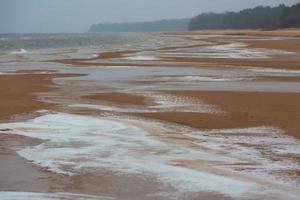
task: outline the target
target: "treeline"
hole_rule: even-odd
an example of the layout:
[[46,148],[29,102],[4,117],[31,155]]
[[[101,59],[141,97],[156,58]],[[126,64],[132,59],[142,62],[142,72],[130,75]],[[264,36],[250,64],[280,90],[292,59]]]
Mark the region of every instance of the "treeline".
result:
[[188,26],[190,22],[190,19],[174,19],[172,20],[164,20],[158,21],[144,22],[122,23],[105,23],[95,24],[90,27],[89,31],[92,32],[148,32],[169,31],[186,31],[188,30]]
[[255,29],[264,28],[268,29],[285,28],[300,27],[300,3],[287,8],[283,3],[277,7],[265,7],[261,6],[251,9],[246,9],[239,12],[228,12],[219,14],[215,13],[205,13],[191,19],[188,29],[191,30],[214,29]]

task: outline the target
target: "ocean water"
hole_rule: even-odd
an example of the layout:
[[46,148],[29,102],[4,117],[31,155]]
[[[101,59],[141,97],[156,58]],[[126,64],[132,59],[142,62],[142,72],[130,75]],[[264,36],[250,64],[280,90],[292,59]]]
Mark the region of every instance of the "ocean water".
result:
[[132,49],[155,48],[176,43],[183,43],[187,41],[182,39],[171,37],[172,36],[162,38],[159,34],[149,33],[87,33],[85,34],[0,34],[0,53],[15,53],[29,51],[27,52],[44,49],[49,49],[78,48],[78,47],[82,48],[86,47],[93,48],[97,48],[108,49],[113,48]]
[[137,37],[132,35],[116,34],[12,34],[8,35],[0,35],[0,51],[16,51],[23,48],[29,50],[33,49],[46,48],[71,47],[86,46],[92,45],[99,46],[107,44],[119,44],[117,45],[123,44],[130,43],[134,42],[134,40],[138,41],[140,39]]
[[[260,67],[252,68],[254,67],[229,68],[227,66],[215,68],[207,66],[203,62],[203,68],[197,68],[191,63],[181,63],[185,67],[178,67],[175,63],[162,61],[160,57],[167,56],[172,56],[179,57],[183,56],[203,58],[230,58],[259,59],[266,58],[276,54],[289,54],[289,52],[273,51],[262,49],[248,49],[243,43],[235,43],[224,45],[218,45],[200,46],[208,43],[204,41],[194,41],[181,37],[177,37],[160,33],[101,33],[93,34],[87,33],[85,34],[20,34],[0,35],[0,74],[5,75],[20,70],[54,70],[65,73],[70,73],[87,74],[86,76],[64,79],[64,82],[60,80],[55,80],[56,83],[65,84],[70,84],[78,86],[92,83],[98,87],[112,87],[120,89],[138,89],[142,90],[146,89],[159,90],[173,90],[174,88],[188,90],[241,91],[245,90],[250,91],[295,92],[300,92],[300,83],[294,82],[255,81],[255,77],[273,76],[294,77],[299,75],[299,70],[289,70],[267,69]],[[104,52],[122,50],[136,50],[139,52],[129,54],[122,58],[114,59],[116,66],[102,64],[101,66],[78,67],[72,68],[68,65],[61,64],[51,61],[59,59],[82,58],[88,59],[94,58]],[[163,50],[162,47],[174,47],[191,45],[202,44],[198,47]],[[138,85],[129,83],[132,79],[144,82]],[[157,66],[139,67],[144,63],[153,64]],[[90,63],[104,62],[96,60]],[[156,81],[149,85],[147,81]],[[206,39],[203,35],[202,39]],[[133,64],[137,66],[130,66]]]

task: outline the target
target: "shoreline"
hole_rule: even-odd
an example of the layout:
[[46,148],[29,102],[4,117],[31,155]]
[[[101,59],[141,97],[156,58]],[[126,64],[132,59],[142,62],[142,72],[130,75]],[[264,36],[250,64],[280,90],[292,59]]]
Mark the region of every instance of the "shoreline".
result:
[[243,128],[258,126],[271,126],[278,127],[286,131],[286,133],[299,139],[300,137],[300,128],[297,123],[300,119],[300,106],[298,102],[300,101],[300,94],[296,93],[284,93],[262,92],[231,92],[201,91],[173,91],[168,93],[181,96],[197,98],[197,99],[202,100],[206,103],[219,106],[226,114],[216,115],[196,113],[180,112],[176,113],[172,112],[154,113],[139,114],[144,117],[148,117],[165,121],[177,123],[195,128],[199,128],[204,130],[209,129]]
[[[188,65],[192,67],[212,67],[216,68],[224,66],[224,65],[234,67],[250,67],[248,68],[256,67],[280,69],[300,70],[300,62],[299,58],[300,54],[300,41],[296,38],[276,38],[275,40],[271,40],[268,36],[258,39],[256,39],[247,34],[236,37],[224,34],[222,38],[220,35],[216,36],[207,37],[207,35],[202,35],[205,37],[198,39],[201,41],[208,42],[208,44],[198,43],[200,44],[181,46],[176,46],[139,50],[133,50],[115,51],[103,52],[94,58],[80,59],[73,58],[69,59],[51,60],[49,62],[71,65],[72,66],[85,67],[94,66],[92,67],[103,66],[109,67],[112,66],[123,66],[146,67],[164,66],[169,67],[175,66],[180,67],[184,67]],[[190,57],[185,55],[179,56],[171,56],[163,53],[169,51],[191,49],[201,47],[208,47],[218,45],[225,45],[230,44],[234,42],[242,43],[246,46],[242,49],[258,50],[262,51],[266,50],[270,50],[270,56],[267,58],[221,58]],[[146,61],[148,60],[142,61],[136,60],[133,62],[127,59],[132,55],[137,55],[140,53],[154,53],[159,55],[156,60]],[[198,40],[190,36],[201,34],[201,33],[188,34],[186,40]],[[293,31],[300,35],[300,29],[294,30]],[[275,50],[280,52],[271,52]],[[180,33],[184,35],[186,33]]]
[[208,30],[188,31],[187,32],[167,33],[165,34],[176,35],[197,35],[201,34],[208,35],[226,35],[241,36],[245,35],[246,36],[273,36],[292,37],[300,37],[300,29],[298,28],[287,28],[285,29],[276,29],[272,30],[264,29],[230,29]]
[[[235,187],[243,189],[238,183],[248,182],[257,186],[266,186],[260,194],[250,190],[245,194],[266,195],[270,198],[277,194],[270,191],[279,188],[279,195],[297,194],[292,181],[298,183],[300,174],[299,169],[292,164],[290,169],[283,163],[299,164],[300,158],[292,148],[298,148],[297,142],[300,138],[300,92],[293,93],[282,87],[286,92],[261,92],[255,91],[251,93],[246,81],[243,91],[228,91],[231,86],[240,83],[248,77],[254,82],[270,81],[279,85],[283,82],[292,82],[295,87],[300,80],[300,74],[293,76],[293,71],[283,71],[287,69],[300,70],[298,39],[278,39],[276,44],[268,40],[248,40],[242,36],[234,37],[225,35],[222,42],[222,36],[215,36],[208,39],[212,44],[200,45],[195,37],[195,45],[190,45],[152,49],[104,52],[93,58],[81,59],[77,58],[45,61],[64,64],[69,73],[61,73],[57,70],[47,74],[32,70],[15,72],[23,74],[0,74],[0,119],[5,129],[0,130],[0,162],[4,164],[0,168],[0,190],[5,191],[38,192],[53,193],[58,192],[108,196],[142,200],[160,198],[160,195],[180,194],[190,200],[190,197],[213,199],[231,199]],[[193,53],[197,52],[226,54],[228,49],[217,49],[220,45],[236,43],[241,41],[246,45],[241,48],[248,50],[258,49],[262,51],[269,49],[291,51],[295,54],[281,55],[271,54],[271,58],[194,58]],[[261,72],[242,70],[246,67],[264,67],[283,70],[278,72]],[[62,80],[55,84],[52,78],[76,76],[81,76],[84,71],[88,75],[80,79]],[[152,55],[159,60],[130,60],[130,58],[144,53],[146,57]],[[214,91],[210,86],[222,85],[222,81],[230,84],[224,91]],[[19,156],[16,152],[25,149],[29,156],[26,160]],[[206,185],[201,178],[212,184],[212,192],[207,192]],[[134,65],[138,68],[110,68],[117,65],[122,66]],[[36,110],[47,110],[35,119]],[[205,189],[188,190],[195,185]],[[219,180],[223,183],[219,192],[213,185],[221,186]],[[200,79],[188,79],[194,73]],[[161,66],[157,70],[153,68],[147,69],[142,66],[154,67]],[[276,180],[276,176],[282,176],[283,180]],[[21,136],[22,134],[32,136],[37,138]],[[193,36],[180,33],[185,37]],[[252,152],[257,150],[258,157]],[[234,49],[232,54],[240,52]],[[171,179],[178,174],[179,178]],[[5,123],[13,121],[17,124]],[[203,68],[216,70],[201,70]],[[180,57],[181,53],[187,56]]]
[[[300,128],[297,123],[300,119],[300,106],[298,102],[300,102],[300,94],[298,93],[261,92],[221,91],[162,91],[166,94],[174,95],[179,97],[194,98],[207,104],[215,106],[224,112],[223,114],[206,113],[178,112],[172,111],[168,112],[162,111],[147,113],[147,111],[132,115],[158,120],[177,123],[186,126],[203,130],[237,128],[244,128],[260,126],[269,126],[278,127],[287,132],[285,133],[300,139]],[[101,101],[106,101],[118,105],[145,106],[144,102],[151,102],[151,99],[142,95],[137,96],[125,93],[113,92],[109,92],[98,95],[87,96],[86,98]],[[142,103],[136,99],[143,99],[143,103]]]

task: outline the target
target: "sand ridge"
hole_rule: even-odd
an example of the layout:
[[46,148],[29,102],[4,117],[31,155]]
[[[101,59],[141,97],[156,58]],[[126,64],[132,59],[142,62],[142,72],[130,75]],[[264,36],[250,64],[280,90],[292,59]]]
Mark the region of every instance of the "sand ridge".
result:
[[0,102],[0,119],[2,120],[11,118],[14,115],[23,114],[42,109],[48,109],[53,108],[53,105],[43,102],[39,100],[38,93],[49,92],[55,90],[55,86],[52,81],[53,78],[59,77],[78,76],[74,74],[56,74],[52,72],[48,74],[44,74],[39,71],[20,71],[20,74],[6,75],[0,75],[0,91],[1,95]]
[[282,128],[284,130],[289,134],[300,138],[300,130],[297,122],[300,120],[300,109],[299,105],[300,97],[299,93],[275,93],[253,92],[228,92],[182,91],[170,92],[176,95],[185,96],[189,96],[200,99],[208,103],[219,106],[226,113],[222,115],[213,115],[207,114],[180,112],[176,113],[172,112],[140,114],[143,116],[174,122],[197,128],[206,129],[226,128],[243,127],[266,125],[269,125]]

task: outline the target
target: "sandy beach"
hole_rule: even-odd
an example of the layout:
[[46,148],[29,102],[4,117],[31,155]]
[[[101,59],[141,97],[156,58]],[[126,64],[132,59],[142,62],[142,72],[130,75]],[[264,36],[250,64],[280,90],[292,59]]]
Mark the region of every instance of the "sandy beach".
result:
[[123,104],[144,105],[146,104],[146,98],[142,96],[127,94],[129,93],[107,92],[105,93],[98,94],[92,95],[90,95],[82,98],[85,98],[95,100],[100,100],[104,101],[113,102],[119,104]]
[[13,75],[6,75],[0,77],[0,91],[2,95],[0,100],[1,106],[1,112],[0,116],[1,120],[8,119],[14,115],[18,115],[28,113],[41,109],[47,109],[52,107],[50,105],[45,103],[38,100],[38,94],[36,93],[46,92],[54,89],[51,79],[56,76],[52,75],[45,75],[41,74],[41,75],[32,74],[29,71],[29,74]]
[[129,48],[92,49],[88,47],[66,47],[59,49],[30,50],[22,55],[6,55],[1,57],[0,76],[0,198],[12,195],[17,199],[35,196],[46,199],[129,199],[133,200],[176,199],[184,200],[199,199],[217,200],[222,199],[297,199],[299,195],[299,184],[300,118],[300,48],[299,29],[270,31],[248,30],[208,31],[180,33],[159,33],[140,37],[153,37],[158,44],[143,43]]
[[43,93],[50,92],[55,90],[55,85],[52,81],[53,78],[62,77],[68,77],[73,75],[71,74],[60,74],[50,73],[52,74],[38,73],[41,71],[19,71],[14,74],[9,74],[0,76],[0,91],[2,95],[0,102],[1,106],[0,107],[1,112],[0,117],[1,120],[5,120],[12,119],[14,115],[16,116],[29,114],[34,111],[45,109],[53,109],[54,105],[48,103],[42,102],[39,98],[39,93]]
[[194,98],[198,98],[209,104],[217,105],[220,109],[224,111],[224,114],[216,115],[192,113],[176,113],[172,112],[168,113],[147,113],[141,115],[145,116],[177,123],[202,129],[219,129],[240,127],[261,126],[263,125],[279,127],[284,130],[289,134],[299,138],[299,127],[297,122],[300,116],[299,100],[299,94],[283,93],[268,93],[246,92],[216,92],[196,91],[181,92],[171,92],[171,94],[182,96],[189,96]]

